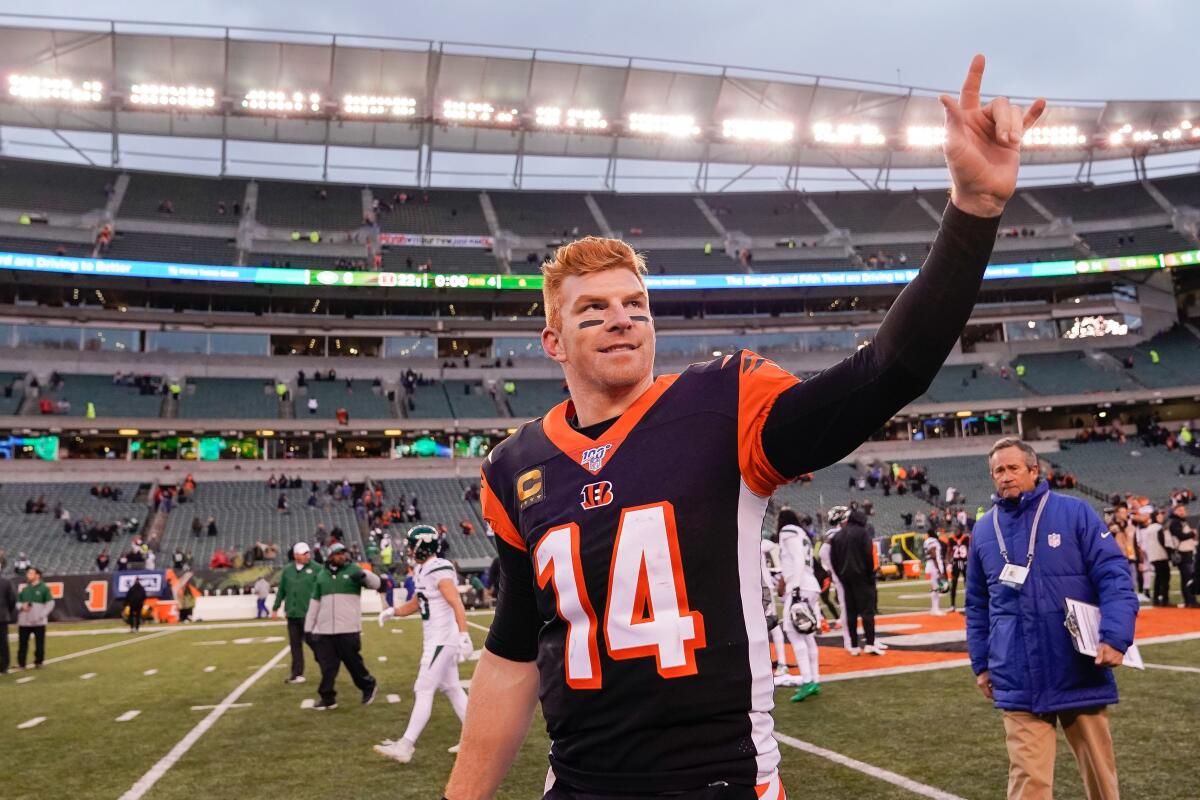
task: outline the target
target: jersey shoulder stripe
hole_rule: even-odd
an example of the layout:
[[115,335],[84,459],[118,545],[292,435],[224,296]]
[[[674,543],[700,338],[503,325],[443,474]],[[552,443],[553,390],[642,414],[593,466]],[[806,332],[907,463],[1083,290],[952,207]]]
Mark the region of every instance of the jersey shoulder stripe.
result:
[[781,368],[773,362],[749,350],[738,350],[729,363],[736,361],[738,370],[738,422],[739,468],[747,486],[758,496],[768,497],[781,485],[787,483],[787,478],[778,472],[766,457],[762,443],[762,430],[770,411],[779,395],[799,383],[799,379]]

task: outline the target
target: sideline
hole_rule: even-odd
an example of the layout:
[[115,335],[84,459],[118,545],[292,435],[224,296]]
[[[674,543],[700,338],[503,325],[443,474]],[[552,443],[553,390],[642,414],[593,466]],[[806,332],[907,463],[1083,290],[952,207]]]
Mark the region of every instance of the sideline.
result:
[[804,741],[786,735],[776,731],[773,735],[780,743],[851,769],[932,800],[966,800],[961,797],[927,785],[885,769],[880,768]]
[[183,757],[188,751],[219,719],[254,684],[267,673],[290,652],[290,647],[284,647],[274,656],[228,695],[222,701],[161,759],[142,776],[128,791],[121,795],[120,800],[139,800],[149,792],[161,777]]

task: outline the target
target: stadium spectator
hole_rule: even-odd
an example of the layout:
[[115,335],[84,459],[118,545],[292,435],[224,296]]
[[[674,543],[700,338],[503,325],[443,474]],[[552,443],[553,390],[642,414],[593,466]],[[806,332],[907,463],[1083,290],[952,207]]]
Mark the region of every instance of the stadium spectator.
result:
[[[1004,438],[994,444],[989,455],[989,468],[997,493],[993,508],[981,522],[970,554],[967,582],[967,634],[970,659],[980,691],[1002,711],[1009,759],[1009,798],[1052,798],[1056,727],[1060,723],[1078,762],[1088,798],[1118,798],[1118,784],[1107,706],[1118,701],[1117,687],[1110,668],[1120,665],[1133,640],[1138,604],[1121,550],[1093,510],[1082,500],[1053,493],[1045,481],[1039,481],[1039,460],[1033,448],[1016,438]],[[1094,661],[1078,656],[1065,623],[1065,600],[1069,597],[1100,606],[1099,645]]]
[[377,591],[382,584],[379,577],[350,562],[348,549],[338,542],[330,547],[325,566],[317,574],[304,628],[310,633],[312,646],[321,670],[320,701],[312,707],[320,711],[337,709],[335,682],[341,666],[345,665],[355,685],[361,691],[361,702],[365,705],[374,701],[378,690],[378,683],[365,666],[361,653],[361,609],[359,598],[363,587]]
[[139,632],[146,598],[146,590],[137,577],[127,590],[124,609],[128,617],[128,622],[131,632]]
[[97,570],[102,572],[107,571],[110,561],[110,557],[107,548],[104,548],[97,557],[95,562]]
[[11,582],[2,573],[2,567],[0,567],[0,675],[7,674],[10,664],[10,654],[8,632],[9,625],[17,619],[17,593]]
[[192,622],[192,614],[193,616],[196,601],[194,592],[190,584],[190,575],[187,579],[179,582],[176,587],[175,591],[176,599],[179,609],[179,621],[182,623]]
[[1171,560],[1176,563],[1179,571],[1184,604],[1188,608],[1198,608],[1193,580],[1197,545],[1197,533],[1187,520],[1188,509],[1184,503],[1180,502],[1171,509],[1171,517],[1167,525],[1168,533],[1174,544],[1174,550]]
[[218,528],[214,518],[210,516],[207,522],[207,537],[214,537],[218,536]]
[[256,619],[261,619],[271,616],[267,608],[267,600],[270,595],[270,586],[265,577],[260,576],[254,584],[253,590],[256,597]]
[[29,640],[32,636],[35,642],[34,667],[40,669],[45,659],[45,634],[49,616],[55,604],[48,586],[42,582],[42,574],[40,569],[30,566],[26,572],[26,585],[20,589],[17,600],[18,606],[18,649],[17,662],[20,669],[26,669]]
[[232,563],[228,556],[222,548],[217,548],[211,558],[209,568],[212,569],[217,569],[232,568]]
[[30,560],[24,552],[19,552],[17,557],[14,561],[14,573],[18,575],[23,575],[33,566]]
[[288,500],[286,494],[280,492],[277,502],[276,508],[277,512],[285,514],[289,513],[288,504]]
[[318,413],[318,398],[310,396],[307,401],[307,407],[310,415],[314,415]]
[[163,199],[160,203],[157,209],[159,213],[170,214],[174,214],[174,209],[173,202],[169,199]]
[[272,612],[276,615],[282,605],[287,620],[289,643],[291,655],[291,668],[287,683],[301,683],[305,682],[303,646],[305,639],[305,622],[317,573],[317,567],[309,563],[312,557],[309,545],[304,542],[297,542],[292,549],[292,565],[284,566]]

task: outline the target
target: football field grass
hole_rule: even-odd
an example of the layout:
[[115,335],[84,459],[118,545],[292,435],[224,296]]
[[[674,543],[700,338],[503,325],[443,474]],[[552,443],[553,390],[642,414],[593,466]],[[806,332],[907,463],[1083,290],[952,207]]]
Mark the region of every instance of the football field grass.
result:
[[[283,624],[147,627],[140,634],[96,632],[114,628],[112,622],[53,626],[48,648],[46,668],[0,676],[0,772],[3,798],[121,798],[150,773],[158,778],[143,795],[158,800],[221,796],[297,798],[438,798],[455,757],[445,751],[456,742],[460,725],[441,695],[411,764],[401,765],[377,756],[370,747],[384,738],[398,738],[406,724],[420,648],[419,621],[398,621],[381,630],[368,618],[364,623],[364,652],[369,669],[380,680],[380,695],[371,707],[362,707],[347,675],[339,677],[339,709],[322,714],[301,707],[303,700],[315,698],[316,668],[309,656],[308,683],[288,686]],[[826,681],[822,694],[797,705],[788,701],[792,690],[776,691],[776,729],[782,736],[782,776],[792,798],[1003,798],[1007,763],[999,714],[979,695],[968,668],[958,668]],[[1185,710],[1200,690],[1200,659],[1200,638],[1144,646],[1147,662],[1186,669],[1118,670],[1123,701],[1111,711],[1123,796],[1137,798],[1195,798],[1194,787],[1177,777],[1191,775],[1191,748],[1179,745],[1194,739],[1195,717]],[[508,800],[539,799],[545,776],[548,741],[539,715],[499,796]],[[924,609],[929,599],[902,597],[921,594],[922,583],[887,584],[881,591],[881,612]],[[1066,800],[1084,797],[1072,756],[1060,736],[1055,797]],[[486,628],[490,617],[472,613],[470,622]],[[153,772],[173,750],[176,756],[161,773]],[[469,679],[475,663],[461,664],[463,680]],[[484,630],[471,628],[477,646],[483,642]]]

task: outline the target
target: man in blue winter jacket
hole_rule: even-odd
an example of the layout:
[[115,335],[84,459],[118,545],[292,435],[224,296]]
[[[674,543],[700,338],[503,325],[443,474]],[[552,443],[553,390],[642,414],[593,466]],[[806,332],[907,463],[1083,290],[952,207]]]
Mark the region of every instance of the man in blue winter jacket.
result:
[[[996,489],[993,508],[976,523],[967,570],[967,636],[971,665],[982,693],[1002,710],[1010,762],[1008,788],[1009,800],[1051,800],[1053,785],[1056,724],[1061,724],[1076,758],[1089,800],[1118,798],[1118,781],[1106,706],[1119,701],[1111,667],[1120,665],[1133,637],[1138,604],[1124,554],[1096,513],[1084,501],[1050,492],[1046,482],[1040,482],[1036,451],[1017,438],[1004,438],[991,447],[989,466]],[[1097,605],[1101,614],[1098,655],[1094,657],[1077,654],[1065,624],[1065,600],[1069,598]]]

